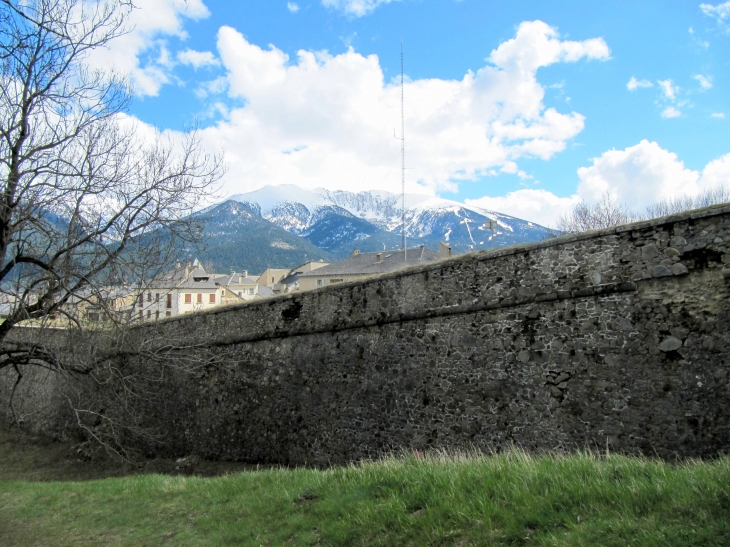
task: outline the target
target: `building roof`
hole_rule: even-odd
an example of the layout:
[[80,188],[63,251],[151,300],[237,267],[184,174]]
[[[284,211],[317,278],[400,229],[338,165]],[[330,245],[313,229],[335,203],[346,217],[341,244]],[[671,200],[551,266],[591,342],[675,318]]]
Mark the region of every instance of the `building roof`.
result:
[[264,285],[260,285],[258,291],[258,296],[263,297],[267,297],[272,296],[276,293],[270,288]]
[[423,246],[407,249],[407,264],[405,259],[403,250],[397,250],[367,253],[361,253],[356,250],[346,259],[299,275],[300,278],[309,277],[318,277],[344,275],[375,275],[395,271],[407,267],[436,261],[439,257],[438,253]]
[[303,272],[307,266],[311,266],[308,271],[315,269],[318,269],[322,267],[327,266],[330,262],[326,262],[322,259],[317,260],[310,260],[296,267],[291,270],[292,273],[297,272]]
[[216,289],[217,285],[211,274],[207,273],[197,259],[191,264],[182,265],[178,263],[177,267],[156,277],[144,290],[157,289]]
[[256,277],[245,276],[241,273],[231,272],[233,273],[220,277],[213,278],[217,284],[224,286],[239,285],[257,285],[258,276]]
[[194,274],[199,272],[193,272],[186,281],[180,284],[177,288],[184,289],[218,289],[218,284],[206,274],[205,276],[200,275],[196,276]]
[[209,276],[202,267],[197,258],[192,264],[188,263],[182,265],[178,262],[177,266],[173,269],[163,273],[153,279],[147,288],[165,288],[170,289],[179,287],[193,277],[205,277]]

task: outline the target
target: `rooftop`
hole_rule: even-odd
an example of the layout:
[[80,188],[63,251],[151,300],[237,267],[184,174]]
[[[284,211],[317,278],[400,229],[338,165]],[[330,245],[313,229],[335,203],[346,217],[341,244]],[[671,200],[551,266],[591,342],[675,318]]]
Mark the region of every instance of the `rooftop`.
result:
[[434,262],[439,259],[438,253],[423,246],[408,249],[406,254],[403,249],[387,251],[362,253],[355,249],[347,259],[319,268],[313,271],[300,274],[299,278],[341,275],[375,275],[395,271],[406,267]]

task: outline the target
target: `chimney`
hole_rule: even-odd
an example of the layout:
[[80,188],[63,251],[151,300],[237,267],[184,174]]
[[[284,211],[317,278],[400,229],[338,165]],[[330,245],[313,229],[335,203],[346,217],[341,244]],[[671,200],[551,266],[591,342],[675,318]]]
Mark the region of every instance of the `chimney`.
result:
[[439,242],[439,246],[438,257],[441,258],[447,258],[452,256],[452,250],[451,246],[446,243],[442,242]]
[[376,263],[382,263],[383,261],[383,254],[381,253],[377,253],[376,256]]
[[248,276],[248,272],[247,270],[243,270],[241,275],[242,275],[243,278],[247,278]]
[[352,257],[356,256],[360,254],[360,252],[358,248],[354,248],[350,256]]

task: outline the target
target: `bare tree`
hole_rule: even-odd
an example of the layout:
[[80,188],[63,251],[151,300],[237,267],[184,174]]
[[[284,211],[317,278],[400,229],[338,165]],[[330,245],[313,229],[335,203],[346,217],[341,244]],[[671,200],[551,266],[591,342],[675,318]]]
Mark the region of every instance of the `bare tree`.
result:
[[689,210],[702,208],[714,205],[730,202],[730,190],[726,187],[719,187],[713,189],[707,190],[696,196],[691,196],[687,195],[672,199],[660,201],[648,207],[642,217],[647,219],[660,217]]
[[596,204],[588,204],[583,200],[575,206],[572,212],[559,218],[556,228],[558,233],[576,233],[591,230],[607,228],[636,221],[650,219],[699,208],[730,202],[730,190],[726,186],[707,190],[696,196],[686,195],[671,199],[659,201],[647,207],[643,213],[635,213],[630,211],[626,204],[620,203],[611,194],[605,194]]
[[631,213],[625,205],[619,203],[611,194],[605,194],[596,204],[589,204],[583,201],[576,205],[571,213],[560,218],[557,223],[557,230],[564,233],[574,233],[606,228],[631,222],[637,220],[637,216]]
[[[210,196],[211,186],[221,176],[221,161],[204,153],[197,132],[189,131],[178,140],[157,135],[143,139],[124,113],[132,95],[128,81],[113,72],[89,69],[88,56],[125,32],[124,22],[133,6],[128,0],[0,0],[0,290],[5,318],[0,327],[0,370],[14,368],[20,383],[22,366],[35,365],[89,375],[93,366],[58,362],[58,356],[42,347],[43,337],[9,337],[12,327],[29,321],[43,328],[63,318],[69,328],[82,329],[84,325],[78,312],[83,303],[104,304],[112,288],[147,280],[172,260],[170,253],[178,239],[193,240],[199,235],[189,215]],[[125,325],[125,318],[111,313],[119,328]]]

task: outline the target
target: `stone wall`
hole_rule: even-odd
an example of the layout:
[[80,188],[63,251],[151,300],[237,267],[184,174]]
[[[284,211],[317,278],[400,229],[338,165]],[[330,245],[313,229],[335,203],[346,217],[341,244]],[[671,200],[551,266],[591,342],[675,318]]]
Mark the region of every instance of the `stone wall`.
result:
[[199,362],[195,374],[173,374],[148,386],[143,408],[145,424],[164,431],[165,444],[155,450],[171,455],[195,453],[215,458],[294,464],[341,463],[399,450],[473,448],[499,450],[516,445],[532,451],[590,448],[672,457],[709,456],[730,452],[730,305],[727,280],[730,276],[730,207],[714,207],[681,215],[496,251],[475,253],[365,281],[150,324],[136,329],[122,358],[140,370],[148,365],[135,348],[164,352],[173,360]]

